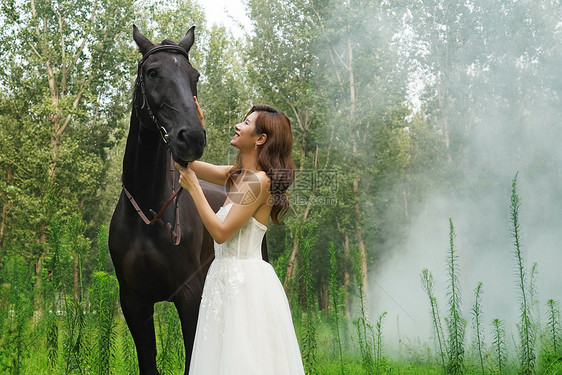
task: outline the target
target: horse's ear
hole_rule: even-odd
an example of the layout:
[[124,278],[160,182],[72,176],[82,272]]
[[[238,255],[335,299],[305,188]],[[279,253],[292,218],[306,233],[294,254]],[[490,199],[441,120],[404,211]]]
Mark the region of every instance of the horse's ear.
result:
[[133,38],[139,48],[139,50],[143,55],[150,49],[154,46],[152,42],[141,33],[140,32],[137,27],[133,23]]
[[184,37],[179,43],[179,46],[183,47],[188,53],[194,42],[194,32],[195,26],[192,26],[187,32]]

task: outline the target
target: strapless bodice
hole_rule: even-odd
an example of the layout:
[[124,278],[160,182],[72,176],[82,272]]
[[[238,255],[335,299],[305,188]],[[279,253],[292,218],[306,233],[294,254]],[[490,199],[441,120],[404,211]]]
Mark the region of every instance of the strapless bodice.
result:
[[[262,258],[261,249],[262,240],[268,228],[253,217],[251,217],[238,232],[231,238],[222,244],[214,243],[215,255],[215,259],[228,258],[249,259]],[[219,219],[224,222],[225,219],[233,204],[234,203],[230,203],[218,209],[220,210],[216,214]]]

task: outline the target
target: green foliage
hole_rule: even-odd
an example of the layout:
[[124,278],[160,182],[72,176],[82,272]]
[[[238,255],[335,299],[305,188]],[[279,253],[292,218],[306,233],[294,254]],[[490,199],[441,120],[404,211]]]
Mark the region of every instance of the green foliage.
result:
[[341,375],[345,375],[345,370],[344,366],[342,344],[340,333],[340,320],[341,300],[340,296],[341,294],[337,280],[337,263],[334,243],[332,241],[329,246],[330,262],[330,296],[332,304],[332,316],[334,335],[334,342],[339,356],[341,367]]
[[464,347],[465,321],[462,317],[460,311],[461,299],[458,275],[458,256],[455,249],[454,240],[456,236],[452,220],[450,218],[449,222],[450,232],[449,230],[450,246],[448,255],[449,287],[448,291],[449,301],[449,317],[447,321],[447,326],[449,335],[448,342],[448,354],[447,373],[452,374],[462,374],[464,371]]
[[126,0],[91,1],[85,0],[76,2],[9,2],[0,9],[1,30],[0,41],[3,58],[0,62],[0,85],[3,91],[0,112],[0,142],[2,151],[0,157],[3,172],[0,176],[0,190],[3,196],[1,203],[3,207],[1,249],[5,250],[17,243],[24,244],[24,256],[34,261],[45,258],[44,232],[53,214],[64,216],[72,212],[83,211],[88,232],[96,229],[109,215],[98,202],[108,199],[102,192],[109,163],[107,151],[123,133],[130,81],[122,77],[130,72],[132,51],[129,45],[133,2]]
[[385,357],[383,353],[383,345],[382,326],[382,322],[387,313],[383,312],[378,318],[376,324],[376,337],[374,342],[375,344],[375,357],[374,357],[376,372],[377,374],[386,372],[387,362]]
[[314,286],[312,274],[311,251],[317,239],[316,228],[313,226],[306,226],[301,228],[299,246],[299,252],[301,259],[299,270],[299,277],[302,293],[302,299],[304,317],[303,320],[303,336],[301,342],[301,350],[305,369],[308,374],[318,374],[317,363],[317,339],[318,321],[317,304],[315,300]]
[[108,267],[107,264],[109,252],[108,245],[108,230],[107,226],[103,225],[99,228],[97,240],[98,255],[97,258],[97,263],[96,270],[101,271],[107,270]]
[[65,373],[73,373],[84,374],[90,372],[88,357],[88,342],[86,328],[86,302],[73,297],[67,296],[65,300],[64,320],[63,324],[64,328],[63,338],[63,357]]
[[203,78],[200,82],[198,91],[200,104],[204,113],[204,120],[207,133],[207,145],[203,157],[205,161],[221,165],[232,164],[235,158],[235,149],[228,145],[234,134],[234,125],[241,122],[253,103],[248,103],[249,90],[244,81],[245,70],[244,63],[244,47],[241,41],[236,40],[224,27],[214,26],[210,32],[209,39],[205,49],[204,63],[199,68]]
[[427,269],[423,269],[421,275],[421,280],[422,288],[425,292],[428,297],[430,303],[433,328],[435,333],[435,337],[442,367],[446,372],[445,357],[445,352],[444,348],[445,344],[445,338],[443,332],[440,315],[437,303],[437,300],[434,293],[434,279],[432,274]]
[[120,334],[121,338],[120,343],[120,352],[122,355],[122,364],[123,362],[122,371],[123,373],[133,375],[138,375],[139,370],[137,363],[137,359],[136,350],[132,336],[127,325],[123,321],[120,327]]
[[376,369],[375,353],[376,347],[375,347],[373,326],[369,322],[367,315],[365,298],[363,290],[364,286],[363,282],[364,278],[362,267],[361,256],[359,249],[354,249],[352,262],[354,273],[354,278],[359,290],[360,312],[360,316],[352,322],[356,326],[360,351],[364,370],[369,374],[375,373]]
[[111,363],[116,344],[116,327],[115,316],[117,309],[118,296],[119,296],[117,279],[113,276],[102,271],[94,272],[92,283],[92,288],[90,291],[91,305],[92,303],[90,314],[92,317],[94,329],[94,337],[96,337],[97,341],[94,351],[92,366],[95,374],[103,375],[107,375],[111,373]]
[[502,321],[496,318],[492,321],[493,327],[493,344],[496,362],[495,360],[494,372],[495,371],[501,374],[505,372],[507,357],[505,339],[505,333],[504,326]]
[[517,192],[517,173],[512,182],[512,192],[510,200],[510,217],[512,226],[511,233],[514,243],[514,247],[513,254],[516,259],[516,263],[517,285],[520,292],[521,304],[520,308],[521,314],[521,321],[519,325],[519,332],[520,344],[519,348],[520,368],[521,373],[527,375],[535,374],[535,363],[536,359],[535,348],[535,338],[536,333],[532,322],[531,313],[532,302],[529,295],[529,288],[526,283],[526,276],[521,247],[521,239],[519,215],[520,204],[521,205],[519,196]]
[[31,320],[34,311],[33,304],[33,291],[31,274],[29,268],[24,259],[20,256],[13,256],[6,263],[2,270],[2,293],[3,297],[2,312],[2,329],[0,339],[0,345],[4,354],[0,359],[0,370],[5,373],[17,375],[26,373],[24,363],[26,359],[32,355],[31,348],[33,337],[33,328]]
[[[206,121],[209,144],[203,158],[221,165],[232,161],[235,153],[228,145],[233,126],[257,101],[272,104],[287,113],[293,124],[295,166],[303,169],[292,197],[304,198],[300,204],[293,204],[285,225],[268,231],[272,261],[281,279],[285,278],[292,248],[302,222],[315,223],[317,238],[308,250],[306,268],[290,284],[298,288],[299,304],[293,306],[296,322],[303,320],[308,353],[314,353],[317,373],[364,373],[371,363],[382,362],[382,314],[375,326],[369,325],[363,296],[368,286],[358,281],[360,312],[355,331],[338,310],[350,297],[349,274],[375,264],[405,244],[412,223],[430,195],[479,193],[503,179],[495,171],[484,172],[492,159],[505,170],[525,168],[532,178],[559,168],[559,156],[547,153],[549,142],[530,142],[534,147],[525,147],[527,138],[546,131],[553,143],[560,138],[558,127],[561,79],[560,4],[557,0],[529,6],[529,2],[473,2],[434,0],[419,2],[249,0],[246,6],[255,32],[249,35],[233,35],[220,26],[207,31],[200,4],[185,0],[168,2],[116,0],[42,1],[21,2],[6,0],[0,9],[0,213],[0,345],[0,372],[37,373],[29,353],[44,344],[45,373],[137,372],[134,347],[128,331],[111,337],[109,309],[103,321],[92,306],[114,297],[95,287],[111,280],[112,268],[107,257],[105,228],[120,190],[121,157],[130,108],[131,85],[139,56],[130,38],[132,21],[156,42],[166,37],[178,41],[190,25],[196,25],[196,41],[191,55],[194,66],[202,72],[199,94]],[[550,303],[547,327],[540,325],[535,266],[527,271],[522,262],[519,222],[519,203],[514,178],[511,210],[521,308],[519,331],[521,372],[561,373],[557,305]],[[453,275],[449,295],[449,342],[444,335],[431,273],[424,269],[421,282],[430,303],[438,361],[445,368],[445,348],[457,343],[463,322],[458,312],[460,285]],[[492,373],[512,373],[506,343],[512,339],[500,320],[494,320]],[[170,335],[174,315],[161,322],[160,363],[166,372],[178,366],[179,342]],[[419,342],[413,363],[388,364],[391,373],[437,373],[432,350]],[[327,255],[326,249],[358,247],[363,234],[368,258],[354,268],[344,254]],[[331,190],[314,181],[302,190],[305,174],[325,170],[337,172],[337,189]],[[493,133],[505,134],[517,155],[501,155]],[[333,310],[331,332],[323,337],[321,314]],[[324,352],[333,354],[333,333],[347,344],[338,341],[338,361],[323,358]],[[95,367],[102,348],[116,354],[102,357],[109,367]],[[538,361],[534,348],[541,328],[545,331]],[[481,314],[477,294],[472,319]],[[478,343],[480,372],[484,372],[481,348]],[[421,91],[409,92],[423,79]],[[467,355],[465,372],[473,371]],[[417,99],[419,112],[411,112]],[[456,260],[448,262],[458,272]],[[38,320],[30,320],[34,310]]]
[[182,367],[185,360],[184,344],[183,343],[181,325],[177,311],[171,303],[167,302],[161,302],[156,304],[155,309],[155,328],[158,333],[159,339],[157,361],[159,372],[163,375],[176,373]]
[[475,333],[476,341],[476,347],[481,370],[483,375],[485,374],[484,359],[483,351],[485,350],[483,346],[484,339],[483,332],[482,321],[483,317],[482,308],[482,289],[483,283],[479,281],[477,285],[474,292],[475,296],[475,301],[471,311],[473,320],[473,324]]
[[548,310],[547,315],[548,317],[546,331],[543,340],[540,358],[540,366],[542,369],[541,373],[555,373],[555,371],[562,369],[561,346],[560,348],[562,338],[560,330],[560,317],[559,302],[550,298],[546,303]]

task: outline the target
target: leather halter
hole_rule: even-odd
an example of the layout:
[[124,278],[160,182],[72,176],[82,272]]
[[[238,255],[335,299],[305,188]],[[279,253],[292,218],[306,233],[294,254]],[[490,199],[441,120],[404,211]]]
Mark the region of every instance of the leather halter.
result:
[[158,222],[158,223],[162,225],[164,224],[161,217],[167,208],[173,201],[175,208],[175,216],[174,221],[175,227],[175,231],[170,223],[166,224],[168,230],[175,246],[179,245],[181,238],[181,227],[179,219],[179,208],[177,199],[182,190],[181,185],[176,191],[174,186],[175,184],[174,174],[175,170],[173,160],[170,154],[170,162],[171,166],[170,170],[172,179],[172,194],[157,213],[150,208],[149,213],[154,216],[151,220],[146,216],[130,192],[125,187],[122,174],[121,178],[123,191],[129,200],[136,212],[146,225],[150,226]]
[[[185,49],[179,46],[175,45],[158,45],[146,52],[141,59],[138,64],[138,71],[136,83],[136,86],[140,86],[143,101],[141,109],[146,106],[147,111],[151,119],[156,126],[162,138],[167,146],[169,143],[169,136],[164,126],[161,125],[153,113],[147,100],[145,86],[144,81],[143,66],[149,56],[157,52],[162,51],[175,51],[183,55],[189,61],[188,53]],[[137,110],[136,105],[134,110]],[[137,91],[135,89],[135,96]]]
[[[169,222],[166,225],[175,246],[179,245],[181,238],[181,228],[179,220],[179,209],[177,199],[182,190],[181,186],[175,191],[175,171],[173,159],[170,153],[170,169],[172,180],[172,194],[157,213],[151,209],[149,211],[153,216],[152,220],[147,217],[131,194],[126,188],[122,177],[122,189],[133,207],[145,224],[150,226],[157,222],[163,224],[161,217],[169,205],[173,202],[175,207],[175,230]],[[167,147],[169,147],[169,136],[165,128],[162,126],[154,115],[147,100],[142,67],[148,57],[154,53],[160,51],[174,51],[178,52],[184,56],[189,60],[187,52],[182,47],[174,45],[160,45],[153,48],[144,54],[142,59],[138,62],[138,72],[136,86],[140,86],[143,102],[141,109],[146,106],[147,111],[151,119],[154,123]],[[136,99],[132,102],[136,103]],[[135,96],[137,91],[135,89]],[[135,112],[137,110],[135,105]]]

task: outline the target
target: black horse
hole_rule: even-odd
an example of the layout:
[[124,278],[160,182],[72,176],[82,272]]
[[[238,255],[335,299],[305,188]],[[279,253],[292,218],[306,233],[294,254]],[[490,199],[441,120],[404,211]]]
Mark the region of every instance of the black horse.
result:
[[[109,233],[109,248],[120,287],[120,299],[122,310],[136,345],[140,374],[158,374],[156,367],[156,351],[153,315],[155,301],[170,301],[174,303],[180,317],[186,353],[186,375],[188,371],[204,279],[213,255],[213,241],[203,225],[190,194],[181,192],[177,182],[179,177],[173,165],[173,160],[183,165],[201,157],[206,143],[205,131],[199,119],[193,97],[197,95],[198,71],[190,64],[188,53],[194,42],[194,26],[178,44],[167,40],[155,45],[133,26],[133,37],[143,56],[139,63],[129,131],[123,163],[123,189],[112,218]],[[225,198],[225,188],[214,185],[201,183],[207,198],[216,212],[223,203]]]

